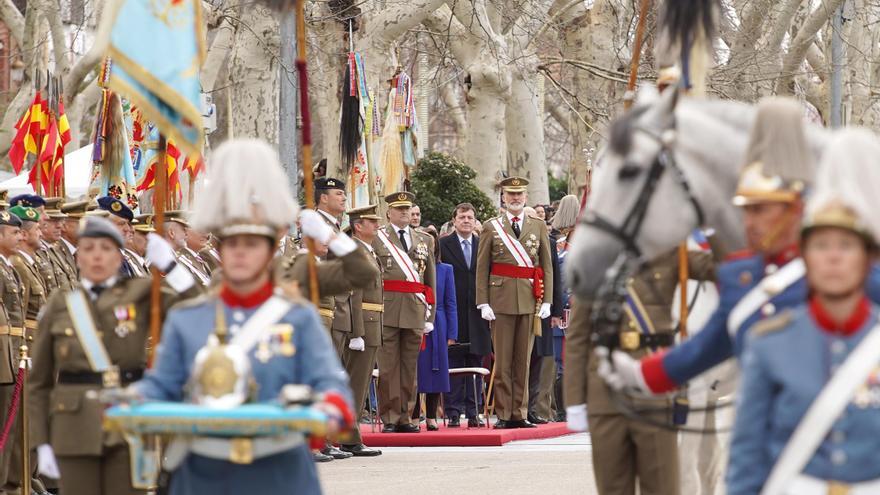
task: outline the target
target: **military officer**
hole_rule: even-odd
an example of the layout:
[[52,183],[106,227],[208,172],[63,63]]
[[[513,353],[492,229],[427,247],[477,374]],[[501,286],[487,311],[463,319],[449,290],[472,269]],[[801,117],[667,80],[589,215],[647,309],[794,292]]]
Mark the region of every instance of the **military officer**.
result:
[[[38,452],[38,470],[42,475],[60,479],[60,491],[68,495],[94,494],[146,493],[131,484],[128,447],[119,435],[101,431],[103,405],[98,402],[96,391],[102,388],[125,385],[141,378],[147,358],[151,294],[151,280],[146,278],[123,279],[118,276],[122,258],[120,250],[124,241],[118,230],[106,218],[86,217],[78,235],[77,260],[82,279],[73,291],[53,293],[42,314],[35,339],[30,386],[32,436]],[[166,273],[162,304],[164,311],[181,298],[197,294],[192,276],[175,261],[173,250],[160,236],[151,237],[148,253],[151,262]]]
[[79,222],[85,217],[89,202],[87,201],[75,201],[77,202],[62,203],[61,212],[67,216],[61,220],[61,232],[59,240],[55,246],[55,252],[61,263],[67,279],[67,283],[71,288],[79,283],[79,277],[77,265],[75,257],[77,241],[77,237],[79,229]]
[[876,463],[880,439],[880,308],[867,299],[865,288],[873,262],[877,260],[880,226],[876,213],[880,205],[876,192],[880,184],[880,148],[873,133],[863,129],[845,128],[827,148],[805,216],[801,244],[809,293],[808,300],[754,325],[748,334],[742,358],[742,376],[727,477],[728,495],[776,494],[791,495],[880,493],[880,464]]
[[[3,383],[0,387],[0,410],[8,411],[12,401],[19,360],[19,348],[24,342],[25,328],[24,287],[12,264],[12,257],[17,254],[19,244],[21,223],[20,219],[8,211],[0,211],[0,300],[3,308],[2,313],[5,320],[0,328],[0,357],[0,379]],[[21,485],[22,458],[18,434],[12,433],[0,457],[0,480],[2,488],[7,491],[16,491]],[[17,432],[20,418],[16,417],[11,432]]]
[[186,249],[186,230],[189,226],[185,217],[185,212],[178,210],[165,211],[165,234],[166,240],[174,246],[177,256],[177,261],[185,267],[203,287],[207,287],[210,283],[210,278],[209,274],[205,272],[205,268],[196,260],[190,257]]
[[524,215],[523,210],[527,201],[527,179],[510,177],[501,181],[502,197],[506,210],[504,214],[485,223],[478,248],[476,270],[476,302],[483,318],[491,323],[494,353],[495,409],[498,419],[495,429],[535,427],[527,420],[528,384],[529,362],[537,318],[549,318],[552,299],[553,271],[547,228],[544,222]]
[[[669,391],[729,358],[740,355],[746,331],[756,322],[805,299],[807,291],[803,261],[799,256],[799,233],[803,204],[802,194],[813,174],[814,167],[806,140],[802,108],[795,100],[772,98],[760,102],[746,155],[746,164],[742,171],[733,202],[743,209],[746,237],[750,250],[731,254],[718,268],[716,277],[720,299],[717,308],[702,330],[681,345],[636,361],[623,352],[612,352],[613,367],[603,358],[599,372],[611,386],[617,388],[632,387],[646,392],[661,393]],[[880,300],[880,285],[872,281],[868,289],[873,300]],[[567,360],[566,370],[579,367]]]
[[60,211],[61,198],[46,198],[46,204],[40,216],[41,240],[36,256],[40,262],[38,266],[40,270],[48,291],[47,297],[57,289],[67,290],[71,288],[69,280],[64,270],[63,264],[54,247],[61,237],[61,222],[68,216]]
[[184,251],[186,256],[198,267],[206,274],[210,277],[213,270],[207,259],[203,257],[202,252],[208,245],[209,235],[191,228],[187,226],[185,234],[185,246]]
[[[643,421],[625,416],[614,402],[597,372],[598,360],[592,359],[587,374],[569,377],[564,398],[575,409],[589,410],[591,438],[596,449],[603,453],[593,457],[593,468],[599,493],[603,495],[633,495],[638,484],[640,494],[680,494],[677,439],[677,431],[647,424]],[[617,334],[594,336],[590,317],[579,319],[577,327],[569,326],[566,344],[566,360],[589,358],[594,342],[607,347],[622,349],[635,359],[674,345],[676,329],[672,321],[672,307],[675,289],[679,281],[679,252],[675,249],[648,263],[627,282],[628,296],[624,307],[625,315]],[[688,255],[688,273],[692,280],[714,280],[714,261],[712,252],[690,251]],[[658,408],[657,401],[644,402],[630,401],[629,406],[637,410]],[[672,424],[670,414],[662,410],[649,416],[655,421]],[[584,304],[584,311],[590,304]]]
[[[323,177],[315,181],[315,202],[317,211],[336,233],[340,233],[340,217],[345,213],[346,195],[344,182],[334,178]],[[350,293],[337,294],[332,298],[333,310],[331,326],[331,337],[338,355],[342,358],[346,342],[351,331],[351,309]]]
[[123,262],[120,269],[120,275],[127,278],[136,277],[146,277],[148,274],[142,265],[133,258],[127,249],[133,235],[133,231],[131,223],[134,219],[134,215],[131,209],[123,202],[116,198],[109,196],[97,198],[98,208],[109,213],[108,218],[119,231],[124,241],[123,247],[120,250],[123,258]]
[[48,292],[38,266],[36,254],[41,238],[41,230],[39,226],[40,215],[35,208],[16,206],[10,208],[9,212],[18,217],[22,221],[21,231],[22,237],[16,254],[11,257],[12,263],[23,285],[23,305],[25,309],[25,328],[29,338],[32,339],[37,327],[37,318],[40,311],[46,301]]
[[410,192],[399,192],[386,196],[388,225],[378,231],[372,246],[383,267],[384,310],[383,315],[382,346],[378,354],[379,377],[378,383],[379,412],[384,426],[382,432],[418,433],[420,429],[417,424],[412,424],[410,417],[415,404],[416,372],[418,355],[423,335],[433,330],[435,273],[433,240],[431,236],[412,229],[409,224],[410,212],[415,196]]
[[[382,343],[382,318],[384,307],[381,270],[382,268],[372,246],[379,228],[380,217],[377,213],[377,204],[347,211],[353,238],[368,252],[372,262],[379,269],[372,283],[366,287],[352,292],[351,299],[351,333],[346,341],[343,356],[343,364],[349,376],[356,410],[362,408],[367,396],[378,351]],[[381,454],[380,450],[370,448],[364,445],[361,439],[359,428],[356,424],[351,430],[351,441],[339,447],[344,451],[349,452],[356,456],[376,456]]]
[[146,255],[147,237],[149,233],[154,233],[155,229],[152,224],[152,214],[141,214],[133,218],[131,225],[132,229],[132,234],[125,249],[130,257],[146,274],[150,274],[150,268],[147,266],[145,257]]
[[[223,282],[218,294],[210,294],[174,309],[166,322],[155,366],[134,389],[148,398],[177,401],[198,399],[184,394],[188,380],[199,380],[198,352],[205,347],[211,335],[228,327],[233,334],[253,335],[257,344],[244,350],[252,370],[257,402],[277,401],[289,383],[308,385],[318,396],[315,406],[331,416],[330,428],[347,427],[352,421],[349,390],[345,375],[313,308],[300,298],[292,299],[276,292],[272,266],[279,231],[294,221],[297,209],[275,151],[261,140],[232,140],[221,145],[214,153],[208,178],[214,191],[224,204],[219,205],[216,198],[199,199],[192,220],[194,228],[217,235],[223,266]],[[230,440],[195,437],[188,444],[189,453],[173,471],[170,483],[170,495],[202,493],[236,493],[315,494],[321,492],[315,467],[301,435],[291,434],[282,437],[251,439],[254,460],[246,465],[229,462]],[[271,311],[273,324],[249,325],[250,317]],[[242,190],[242,184],[253,184],[254,190]],[[245,170],[242,166],[242,159],[249,164]]]

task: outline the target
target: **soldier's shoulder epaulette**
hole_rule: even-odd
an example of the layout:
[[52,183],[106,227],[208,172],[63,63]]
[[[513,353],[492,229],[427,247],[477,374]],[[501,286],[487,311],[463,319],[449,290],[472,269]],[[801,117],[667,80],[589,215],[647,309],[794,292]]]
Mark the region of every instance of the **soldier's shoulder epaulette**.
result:
[[757,254],[755,251],[748,249],[744,249],[742,250],[736,251],[729,253],[725,256],[723,261],[733,261],[745,259],[755,256]]
[[790,309],[786,309],[778,314],[768,318],[759,321],[752,326],[750,333],[752,337],[760,337],[777,332],[789,326],[794,319],[794,312]]

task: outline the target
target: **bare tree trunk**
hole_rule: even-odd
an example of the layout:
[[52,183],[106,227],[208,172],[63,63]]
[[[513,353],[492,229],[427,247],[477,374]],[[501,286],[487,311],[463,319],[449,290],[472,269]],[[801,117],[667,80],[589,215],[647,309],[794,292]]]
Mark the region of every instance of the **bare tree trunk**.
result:
[[503,170],[506,159],[505,110],[508,95],[492,85],[481,84],[476,81],[467,96],[468,102],[468,132],[465,163],[477,172],[476,185],[491,198],[498,198],[495,189],[498,178],[498,171]]
[[279,84],[278,57],[280,43],[279,36],[279,26],[277,18],[269,9],[258,4],[249,4],[242,8],[230,60],[230,75],[233,102],[234,102],[232,115],[234,132],[237,137],[255,137],[277,144],[278,140],[278,118]]
[[549,195],[544,148],[544,120],[540,109],[535,72],[525,71],[515,71],[511,84],[511,93],[506,110],[507,163],[509,174],[525,177],[529,180],[528,192],[530,203],[549,204]]

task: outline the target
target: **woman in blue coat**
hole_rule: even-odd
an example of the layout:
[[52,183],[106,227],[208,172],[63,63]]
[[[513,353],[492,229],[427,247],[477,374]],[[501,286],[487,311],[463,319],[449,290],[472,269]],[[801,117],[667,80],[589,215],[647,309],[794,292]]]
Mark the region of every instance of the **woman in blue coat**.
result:
[[[448,393],[450,389],[448,357],[448,345],[455,343],[458,337],[458,325],[455,286],[452,266],[441,261],[439,240],[436,231],[428,230],[434,239],[436,266],[436,286],[435,299],[436,303],[434,329],[431,333],[425,335],[423,348],[420,352],[418,359],[418,393],[426,393],[426,415],[427,429],[431,431],[437,430],[436,416],[441,393]],[[419,417],[418,404],[412,417]]]

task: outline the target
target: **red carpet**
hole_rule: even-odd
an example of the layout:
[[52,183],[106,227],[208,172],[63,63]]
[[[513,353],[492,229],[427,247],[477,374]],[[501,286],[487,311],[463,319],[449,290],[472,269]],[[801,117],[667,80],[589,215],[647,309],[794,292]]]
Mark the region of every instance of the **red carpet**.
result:
[[420,433],[380,433],[381,426],[377,425],[373,434],[369,425],[360,425],[363,442],[369,447],[410,447],[441,446],[500,446],[510,441],[540,439],[557,437],[572,433],[567,428],[565,423],[552,423],[540,425],[536,428],[495,430],[491,428],[473,428],[469,429],[463,426],[458,428],[445,428],[441,422],[439,431],[433,432],[428,432],[422,423]]

